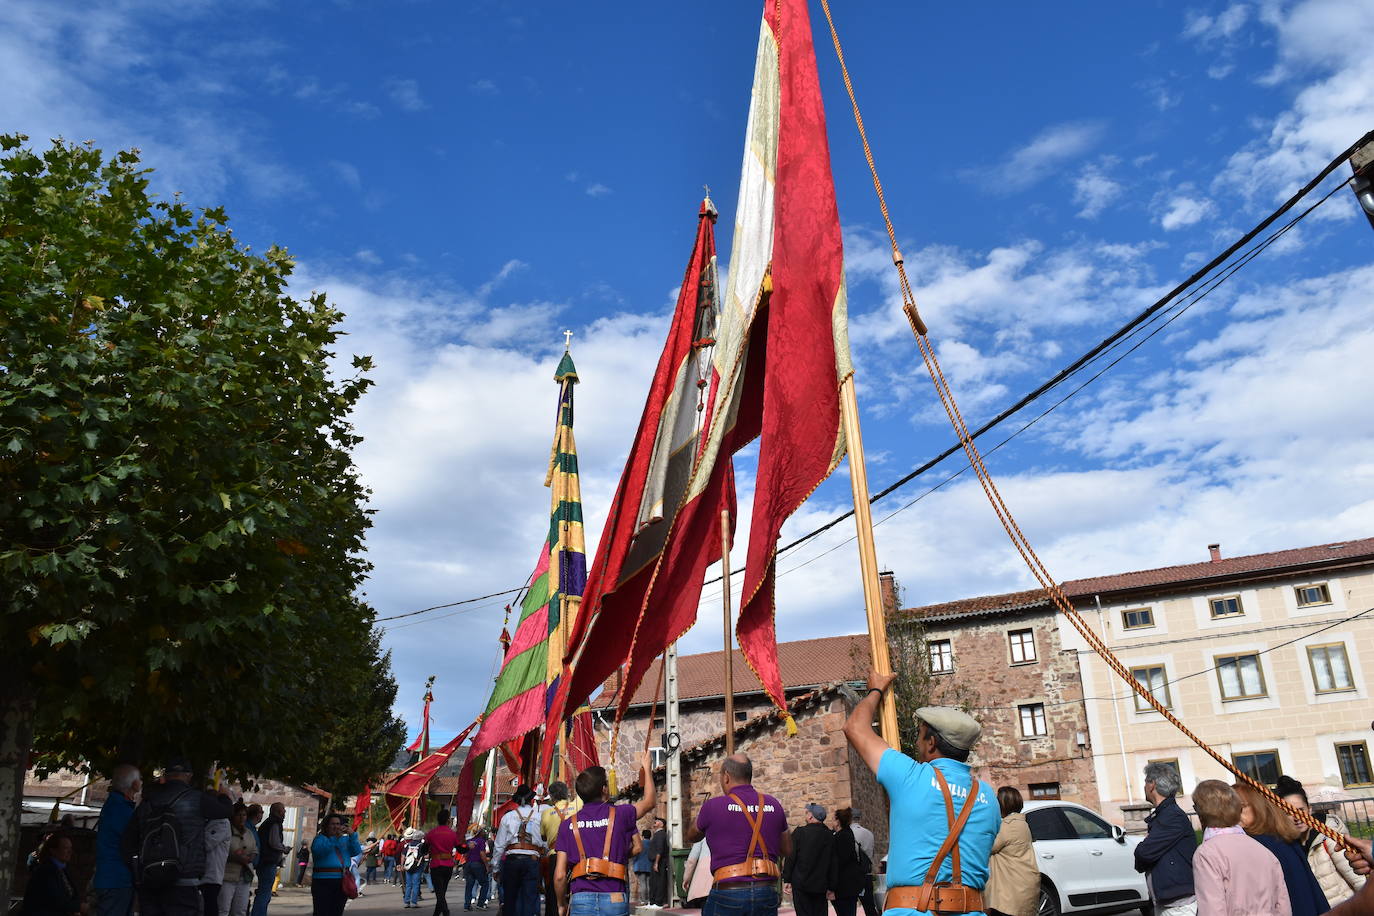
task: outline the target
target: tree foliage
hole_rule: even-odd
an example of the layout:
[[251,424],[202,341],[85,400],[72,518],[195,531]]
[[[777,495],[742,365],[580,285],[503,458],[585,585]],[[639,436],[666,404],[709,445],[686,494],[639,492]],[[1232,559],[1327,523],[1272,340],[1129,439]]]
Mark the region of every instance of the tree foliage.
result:
[[[975,687],[951,675],[936,675],[932,673],[926,631],[919,617],[898,612],[901,602],[899,596],[894,606],[887,609],[887,630],[890,660],[896,679],[893,686],[902,748],[909,749],[916,747],[919,731],[915,713],[921,707],[935,705],[959,706],[971,714],[980,694]],[[900,596],[900,587],[894,583],[894,587]]]
[[202,767],[216,760],[232,772],[317,783],[349,792],[385,767],[403,740],[403,725],[390,714],[396,686],[372,628],[373,612],[355,596],[369,567],[360,554],[370,515],[351,453],[359,441],[348,416],[369,386],[367,357],[332,365],[342,315],[320,293],[298,300],[287,291],[292,258],[280,247],[256,253],[234,240],[225,212],[152,197],[137,155],[63,143],[35,153],[17,136],[0,136],[0,570],[4,585],[0,660],[35,693],[33,760],[45,769],[87,761],[99,771],[121,758],[144,763],[182,752]]

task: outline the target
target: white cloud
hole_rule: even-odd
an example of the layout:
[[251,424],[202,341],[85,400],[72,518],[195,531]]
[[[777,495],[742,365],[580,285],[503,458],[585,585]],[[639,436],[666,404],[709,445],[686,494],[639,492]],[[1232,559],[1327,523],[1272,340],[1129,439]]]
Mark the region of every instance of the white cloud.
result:
[[965,176],[987,188],[1023,190],[1046,178],[1067,163],[1084,155],[1097,145],[1105,133],[1105,123],[1080,121],[1049,126],[1015,151],[1007,163],[993,170],[985,168],[966,172]]
[[612,189],[601,183],[594,183],[586,187],[585,192],[588,196],[597,197],[606,195],[612,193]]
[[1220,41],[1231,38],[1236,35],[1249,19],[1251,10],[1246,3],[1234,3],[1215,16],[1196,13],[1192,13],[1187,16],[1183,34],[1185,38],[1193,39],[1208,43]]
[[[1366,132],[1374,121],[1374,97],[1366,88],[1374,84],[1374,60],[1358,37],[1374,33],[1374,3],[1369,0],[1306,0],[1288,8],[1266,7],[1261,19],[1276,32],[1278,53],[1274,68],[1263,81],[1271,84],[1292,83],[1297,92],[1290,106],[1265,125],[1257,139],[1232,156],[1219,181],[1249,196],[1260,194],[1264,200],[1283,198]],[[1353,206],[1326,209],[1342,215],[1354,215]]]
[[1124,190],[1122,184],[1110,177],[1100,166],[1089,166],[1074,180],[1074,204],[1080,208],[1076,215],[1080,218],[1089,220],[1096,219]]
[[1196,198],[1185,195],[1173,195],[1166,200],[1163,211],[1158,218],[1159,224],[1166,232],[1196,224],[1214,211],[1214,204],[1206,198]]
[[486,78],[481,78],[470,84],[469,88],[474,94],[485,95],[494,95],[499,93],[499,89],[497,85],[493,80]]
[[417,80],[393,78],[387,81],[386,86],[389,97],[399,107],[404,110],[414,112],[423,110],[429,107],[421,95],[419,84]]
[[359,249],[353,256],[356,261],[368,266],[377,266],[382,264],[382,258],[370,249]]

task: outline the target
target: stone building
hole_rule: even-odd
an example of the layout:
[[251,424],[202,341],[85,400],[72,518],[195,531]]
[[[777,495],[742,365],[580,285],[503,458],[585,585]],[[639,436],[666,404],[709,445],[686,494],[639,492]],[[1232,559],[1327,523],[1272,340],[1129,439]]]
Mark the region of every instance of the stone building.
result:
[[[1063,582],[1061,588],[1088,627],[1100,637],[1140,684],[1237,768],[1271,785],[1281,772],[1298,778],[1316,798],[1374,796],[1374,771],[1370,758],[1370,694],[1363,668],[1374,656],[1374,538],[1229,558],[1213,543],[1207,561]],[[893,624],[921,626],[934,699],[964,703],[983,721],[985,732],[976,758],[990,779],[1019,786],[1028,798],[1062,797],[1082,801],[1132,829],[1148,807],[1142,799],[1142,769],[1149,762],[1166,762],[1178,768],[1186,792],[1204,778],[1229,778],[1229,772],[1185,737],[1103,662],[1069,620],[1057,612],[1040,589],[889,612]]]
[[[851,687],[862,684],[871,658],[867,635],[854,635],[779,643],[779,659],[784,687],[799,732],[789,738],[784,723],[738,651],[733,653],[736,749],[751,756],[756,786],[780,799],[794,827],[804,822],[804,806],[815,801],[831,812],[840,807],[861,807],[865,824],[874,832],[880,855],[887,850],[887,808],[885,796],[867,767],[850,749],[841,729],[857,695]],[[702,802],[719,791],[716,780],[724,750],[723,652],[683,656],[679,660],[679,724],[684,820],[690,824]],[[623,721],[616,757],[616,769],[622,787],[636,779],[635,761],[644,746],[646,729],[652,729],[651,747],[655,749],[656,779],[663,784],[665,751],[663,700],[654,705],[655,678],[650,676],[634,695]],[[613,678],[592,705],[597,714],[603,762],[609,755],[609,724],[613,719],[617,688]]]
[[[1066,582],[1067,595],[1142,685],[1229,761],[1260,781],[1272,784],[1281,772],[1299,779],[1314,798],[1374,796],[1374,778],[1369,751],[1371,708],[1365,666],[1374,664],[1374,538],[1370,538],[1224,559],[1219,545],[1209,545],[1209,558],[1202,562]],[[1080,637],[1066,626],[1065,645],[1079,652],[1099,789],[1105,803],[1137,814],[1141,809],[1141,771],[1147,762],[1162,761],[1177,765],[1186,791],[1206,778],[1227,778],[1227,772],[1123,684]]]
[[981,779],[995,786],[1015,785],[1027,800],[1063,798],[1095,808],[1099,806],[1092,746],[1077,653],[1064,645],[1061,621],[1040,590],[981,597],[889,612],[889,631],[918,635],[927,655],[930,703],[965,707],[980,720],[984,731],[971,759]]

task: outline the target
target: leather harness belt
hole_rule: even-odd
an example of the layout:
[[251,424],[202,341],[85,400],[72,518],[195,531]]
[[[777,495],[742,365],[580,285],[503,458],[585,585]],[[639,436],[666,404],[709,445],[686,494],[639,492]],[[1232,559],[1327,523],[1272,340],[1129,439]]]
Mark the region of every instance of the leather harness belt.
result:
[[576,818],[573,819],[571,829],[579,855],[579,861],[575,864],[571,874],[572,878],[609,879],[626,882],[628,878],[626,864],[613,861],[610,856],[610,852],[615,822],[615,808],[611,805],[606,830],[602,858],[588,858],[585,850]]
[[[963,914],[979,912],[984,909],[981,890],[963,885],[958,840],[971,814],[976,802],[979,785],[977,778],[972,778],[968,796],[956,819],[951,792],[945,778],[938,768],[932,767],[944,797],[948,826],[948,835],[934,858],[921,885],[915,887],[903,886],[888,888],[883,910],[900,909],[911,909],[941,914]],[[937,883],[935,879],[946,856],[952,856],[952,881]]]
[[[713,880],[717,883],[731,880],[746,879],[779,878],[780,872],[777,863],[771,858],[761,834],[763,814],[763,794],[758,792],[759,810],[758,819],[751,817],[748,807],[737,795],[732,793],[727,796],[738,805],[750,826],[752,834],[744,862],[719,868],[713,871]],[[755,855],[756,848],[761,851],[761,855]]]

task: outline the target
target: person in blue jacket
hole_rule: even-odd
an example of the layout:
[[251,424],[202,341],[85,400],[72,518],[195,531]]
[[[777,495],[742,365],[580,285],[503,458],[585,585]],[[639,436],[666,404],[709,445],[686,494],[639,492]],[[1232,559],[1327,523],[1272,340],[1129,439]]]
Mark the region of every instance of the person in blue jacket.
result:
[[1149,890],[1159,916],[1189,916],[1196,913],[1192,860],[1198,843],[1190,820],[1180,807],[1175,797],[1181,789],[1181,781],[1175,768],[1165,763],[1150,763],[1144,769],[1145,797],[1155,808],[1145,819],[1147,835],[1134,851],[1135,871],[1146,874]]
[[343,871],[351,870],[353,858],[361,854],[361,847],[356,835],[347,830],[345,814],[334,813],[327,816],[323,826],[323,832],[317,835],[311,845],[311,856],[313,863],[311,890],[313,906],[313,916],[341,916],[347,901],[342,890]]
[[121,849],[124,834],[131,821],[142,784],[139,768],[129,764],[120,764],[114,769],[107,799],[102,807],[97,829],[96,850],[96,866],[92,886],[94,890],[97,916],[130,916],[134,897],[133,877]]

